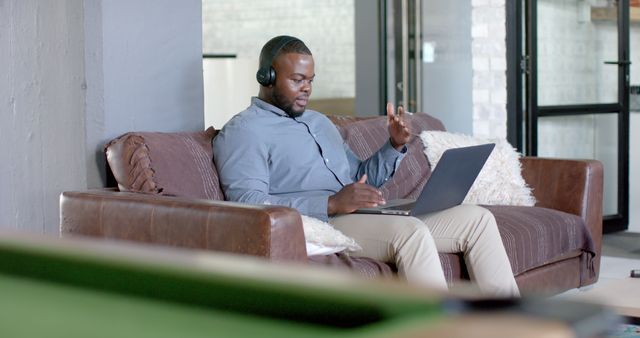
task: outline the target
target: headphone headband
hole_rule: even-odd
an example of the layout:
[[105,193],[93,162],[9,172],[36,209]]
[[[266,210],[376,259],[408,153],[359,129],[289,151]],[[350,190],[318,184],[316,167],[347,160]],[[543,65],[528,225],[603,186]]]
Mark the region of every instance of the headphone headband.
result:
[[271,52],[268,56],[261,60],[259,69],[256,74],[256,78],[259,83],[264,86],[269,86],[275,83],[275,78],[276,76],[275,71],[272,66],[273,61],[280,51],[284,47],[291,42],[300,40],[296,38],[291,36],[284,36],[278,36],[269,41],[272,41],[277,39],[281,39],[276,46]]
[[266,68],[271,67],[274,59],[277,56],[281,49],[291,42],[298,40],[300,40],[296,38],[291,36],[282,35],[282,36],[275,37],[274,39],[281,39],[276,48],[273,48],[272,51],[267,58],[264,59],[260,66],[262,68]]

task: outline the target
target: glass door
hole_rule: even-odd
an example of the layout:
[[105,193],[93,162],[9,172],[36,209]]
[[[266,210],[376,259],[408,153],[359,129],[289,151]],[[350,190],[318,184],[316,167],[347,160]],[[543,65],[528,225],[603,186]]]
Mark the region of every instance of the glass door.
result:
[[604,164],[604,232],[627,230],[629,211],[629,65],[629,0],[612,1],[592,0],[526,0],[526,58],[527,63],[526,153],[530,156],[598,159]]
[[417,111],[426,112],[442,121],[448,131],[473,135],[473,100],[472,1],[414,0],[384,1],[386,38],[386,93],[389,101],[404,105],[407,110],[413,112]]
[[421,44],[422,0],[382,0],[384,22],[380,23],[384,26],[384,58],[386,67],[385,86],[386,100],[393,103],[397,106],[402,105],[409,112],[423,111],[421,106],[422,82],[419,76],[422,68],[421,51]]
[[630,190],[629,207],[629,226],[628,231],[640,233],[640,1],[630,1],[630,59],[632,63],[630,67],[630,95],[629,99],[630,119],[630,161],[629,184]]

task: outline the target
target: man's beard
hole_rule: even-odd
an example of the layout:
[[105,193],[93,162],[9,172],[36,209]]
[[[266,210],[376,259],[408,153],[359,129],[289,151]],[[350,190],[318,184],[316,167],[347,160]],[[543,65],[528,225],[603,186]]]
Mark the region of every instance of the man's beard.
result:
[[297,118],[303,115],[306,109],[302,109],[304,110],[298,112],[293,110],[293,102],[287,102],[285,98],[274,91],[272,96],[272,100],[275,104],[275,106],[281,109],[288,115],[293,118]]

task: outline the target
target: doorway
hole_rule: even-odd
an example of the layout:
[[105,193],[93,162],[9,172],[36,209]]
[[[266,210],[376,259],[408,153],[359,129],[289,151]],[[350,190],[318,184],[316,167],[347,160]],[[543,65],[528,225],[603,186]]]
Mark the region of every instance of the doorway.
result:
[[403,105],[409,112],[425,112],[442,121],[448,131],[466,134],[473,134],[473,113],[474,109],[473,94],[474,84],[472,37],[472,1],[408,0],[395,1],[382,0],[384,12],[382,24],[385,28],[384,62],[387,66],[385,70],[385,91],[387,100],[398,105]]
[[[629,31],[630,8],[629,0],[610,1],[594,0],[523,0],[510,9],[518,20],[510,22],[512,30],[511,39],[523,41],[520,64],[510,66],[511,92],[515,97],[511,102],[509,117],[516,131],[510,135],[516,145],[520,143],[525,154],[530,156],[597,159],[604,164],[604,219],[603,228],[605,233],[628,229],[629,213],[629,101],[630,84]],[[511,54],[518,57],[518,46],[511,43]]]

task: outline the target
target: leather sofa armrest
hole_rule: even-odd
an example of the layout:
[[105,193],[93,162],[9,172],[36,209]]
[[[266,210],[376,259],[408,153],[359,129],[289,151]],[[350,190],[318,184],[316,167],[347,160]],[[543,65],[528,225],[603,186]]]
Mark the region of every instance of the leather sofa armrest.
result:
[[307,256],[301,218],[298,212],[293,209],[277,206],[254,206],[236,203],[210,200],[201,200],[105,190],[76,192],[62,192],[60,199],[60,236],[77,235],[142,242],[180,247],[210,250],[266,257],[273,260],[286,260],[307,261]]
[[537,200],[536,206],[554,209],[580,216],[585,222],[592,236],[598,255],[601,251],[603,200],[603,168],[602,163],[596,160],[576,160],[530,157],[523,157],[521,160],[523,177],[529,186],[533,189],[533,193]]

